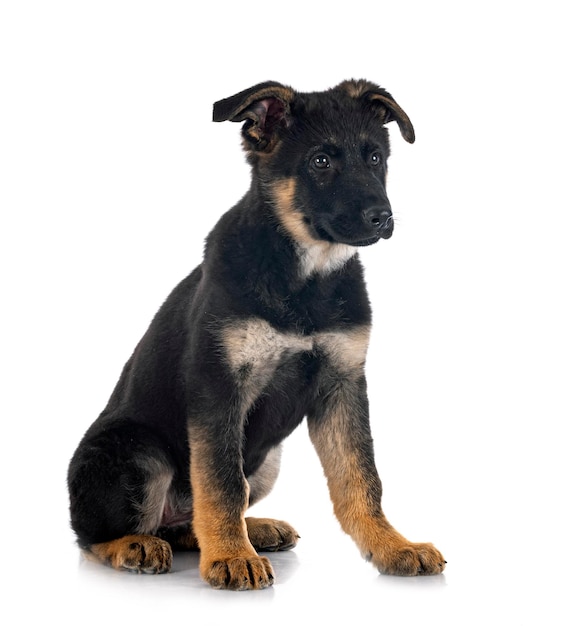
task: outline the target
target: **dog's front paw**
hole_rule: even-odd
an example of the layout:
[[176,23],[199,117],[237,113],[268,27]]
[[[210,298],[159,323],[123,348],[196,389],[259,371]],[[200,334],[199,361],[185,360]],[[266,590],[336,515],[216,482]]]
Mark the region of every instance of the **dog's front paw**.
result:
[[262,589],[271,586],[274,582],[274,572],[268,558],[256,556],[254,557],[237,557],[224,560],[213,561],[206,568],[201,568],[201,573],[204,579],[215,589],[241,590]]
[[413,576],[439,574],[445,569],[446,562],[440,552],[430,543],[415,543],[407,542],[391,545],[377,554],[369,553],[366,558],[373,563],[381,574],[386,574],[402,576]]

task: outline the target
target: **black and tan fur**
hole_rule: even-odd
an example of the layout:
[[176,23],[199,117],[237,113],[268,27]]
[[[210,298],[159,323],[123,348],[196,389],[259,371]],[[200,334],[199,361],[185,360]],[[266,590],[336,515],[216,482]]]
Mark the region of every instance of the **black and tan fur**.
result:
[[68,475],[72,524],[80,545],[89,555],[116,568],[156,574],[170,570],[173,549],[200,549],[200,575],[215,588],[254,589],[270,586],[275,578],[269,560],[258,552],[293,548],[299,538],[296,531],[283,521],[245,517],[247,508],[269,492],[278,474],[282,440],[306,417],[311,439],[322,463],[337,519],[368,559],[383,573],[407,576],[442,572],[445,561],[431,544],[410,543],[388,524],[381,507],[382,488],[374,462],[364,367],[372,317],[357,248],[391,237],[393,220],[385,186],[389,141],[385,123],[396,122],[406,142],[414,142],[414,130],[408,117],[390,94],[371,82],[347,81],[323,93],[301,93],[275,82],[263,83],[214,104],[214,120],[243,122],[242,138],[253,173],[250,189],[237,205],[224,214],[207,238],[204,260],[168,297],[128,361],[106,408],[86,433],[72,459]]

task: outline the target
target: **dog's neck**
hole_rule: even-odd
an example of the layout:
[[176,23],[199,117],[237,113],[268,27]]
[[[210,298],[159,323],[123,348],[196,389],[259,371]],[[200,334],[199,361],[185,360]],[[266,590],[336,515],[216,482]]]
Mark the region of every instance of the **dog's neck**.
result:
[[305,222],[304,214],[297,208],[295,200],[295,179],[288,178],[266,188],[266,193],[270,195],[272,206],[283,231],[292,240],[299,260],[299,274],[302,279],[306,279],[315,274],[326,275],[341,268],[351,258],[356,254],[358,248],[342,243],[334,243],[318,239],[313,236]]
[[326,275],[339,269],[353,256],[358,252],[355,247],[345,244],[319,241],[312,243],[308,242],[307,244],[295,243],[297,254],[299,261],[299,269],[301,277],[305,279],[315,274]]

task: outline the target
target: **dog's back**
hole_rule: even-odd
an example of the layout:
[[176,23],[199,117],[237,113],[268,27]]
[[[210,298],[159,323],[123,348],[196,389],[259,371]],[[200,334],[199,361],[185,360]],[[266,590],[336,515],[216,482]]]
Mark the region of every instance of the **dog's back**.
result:
[[[72,522],[81,546],[116,567],[160,572],[170,568],[171,547],[201,548],[201,573],[214,587],[266,587],[274,579],[268,560],[258,556],[255,549],[287,549],[297,542],[297,533],[283,521],[244,519],[246,507],[270,491],[279,468],[280,443],[307,415],[312,439],[323,463],[338,519],[380,570],[395,573],[429,573],[443,569],[440,553],[405,541],[387,523],[381,512],[381,487],[374,466],[363,371],[372,314],[356,249],[392,236],[393,220],[385,186],[389,141],[385,123],[395,120],[407,142],[414,139],[411,121],[388,93],[366,81],[348,81],[327,92],[303,95],[277,83],[264,83],[216,104],[214,120],[243,121],[243,143],[253,170],[252,185],[243,199],[221,218],[207,239],[204,262],[178,286],[163,305],[124,370],[107,407],[85,436],[72,460],[69,473]],[[404,556],[396,558],[371,542],[377,528],[388,545],[399,544]]]

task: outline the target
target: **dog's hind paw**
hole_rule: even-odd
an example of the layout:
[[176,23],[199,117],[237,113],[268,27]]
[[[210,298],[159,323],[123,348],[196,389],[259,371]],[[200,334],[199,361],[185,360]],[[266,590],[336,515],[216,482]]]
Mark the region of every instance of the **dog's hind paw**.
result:
[[292,549],[297,543],[299,536],[293,527],[283,521],[266,518],[255,518],[249,517],[245,519],[250,542],[257,551],[282,551]]
[[92,545],[89,550],[90,554],[102,562],[106,563],[119,570],[126,570],[137,573],[158,574],[168,572],[172,565],[172,551],[168,542],[153,536],[145,535],[130,535],[108,542]]

